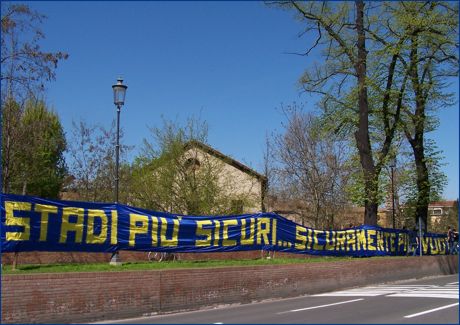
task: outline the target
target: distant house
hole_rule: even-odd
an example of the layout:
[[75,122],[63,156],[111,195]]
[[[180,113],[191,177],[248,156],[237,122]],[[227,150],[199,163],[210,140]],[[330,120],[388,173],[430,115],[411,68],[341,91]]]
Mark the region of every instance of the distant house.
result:
[[449,215],[450,211],[454,210],[456,207],[457,201],[437,201],[435,202],[431,202],[428,207],[428,217],[429,217],[432,224],[437,223],[439,223],[443,217],[447,217]]
[[[436,201],[429,203],[428,208],[428,231],[441,231],[445,225],[446,222],[449,223],[448,218],[451,212],[457,208],[458,201]],[[397,204],[395,208],[396,225],[399,226],[404,225],[407,227],[413,227],[416,221],[414,218],[415,208]],[[384,219],[382,219],[386,227],[392,227],[392,216],[393,210],[387,207],[386,211],[386,215]]]
[[225,192],[230,196],[244,196],[246,200],[235,200],[232,203],[234,213],[252,213],[265,211],[264,201],[267,184],[267,178],[238,161],[199,141],[191,141],[185,144],[185,151],[184,155],[187,163],[191,168],[199,168],[202,163],[215,163],[220,165],[219,176],[219,182],[222,186]]

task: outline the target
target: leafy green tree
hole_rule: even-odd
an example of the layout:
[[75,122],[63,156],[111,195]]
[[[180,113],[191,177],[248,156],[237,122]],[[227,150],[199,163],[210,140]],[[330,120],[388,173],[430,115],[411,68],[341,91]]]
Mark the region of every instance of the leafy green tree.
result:
[[3,111],[5,121],[3,134],[10,134],[14,132],[14,142],[4,142],[4,151],[3,162],[6,171],[4,181],[4,191],[12,193],[34,195],[49,198],[58,198],[66,172],[66,168],[63,155],[66,148],[65,135],[59,119],[56,113],[48,109],[43,101],[33,101],[28,101],[22,114],[18,104],[10,101]]
[[404,82],[405,90],[400,99],[402,105],[400,123],[401,129],[412,149],[414,163],[416,196],[410,198],[414,204],[414,214],[416,218],[421,217],[426,226],[428,205],[434,193],[440,193],[439,184],[443,184],[443,177],[433,177],[434,174],[439,174],[438,165],[432,163],[434,158],[439,159],[439,154],[432,150],[435,146],[427,140],[425,135],[438,127],[437,112],[440,107],[447,107],[453,104],[453,95],[445,91],[450,78],[458,76],[458,3],[448,2],[401,2],[382,2],[381,11],[381,30],[368,31],[371,38],[385,47],[391,46],[398,39],[398,51],[393,53],[398,57],[399,68],[395,71]]
[[365,209],[364,224],[377,225],[377,212],[379,203],[379,180],[381,172],[387,161],[400,116],[401,106],[401,98],[405,88],[406,80],[398,80],[396,72],[399,67],[398,56],[400,45],[405,40],[406,34],[384,46],[369,37],[371,33],[381,35],[377,9],[373,6],[366,10],[364,1],[348,2],[315,2],[282,1],[274,3],[283,8],[294,11],[297,18],[303,22],[305,27],[303,34],[311,35],[316,33],[316,38],[311,48],[302,55],[308,55],[320,46],[321,64],[315,64],[306,71],[300,79],[300,84],[305,91],[322,95],[322,99],[320,104],[325,116],[336,132],[345,132],[352,136],[359,159],[363,189],[362,199]]
[[[401,198],[403,201],[402,203],[406,210],[405,217],[410,218],[416,222],[417,222],[419,214],[417,214],[418,200],[420,193],[417,186],[418,178],[418,174],[413,157],[412,148],[400,149],[399,157],[404,157],[398,167],[398,185]],[[441,167],[442,156],[440,151],[436,147],[434,141],[425,140],[424,151],[427,160],[425,161],[428,173],[428,179],[430,192],[428,193],[427,202],[440,201],[442,198],[443,191],[447,183],[447,177],[442,170]],[[424,223],[428,224],[428,219],[423,219]]]
[[405,101],[402,123],[405,135],[412,149],[416,174],[416,183],[417,193],[415,211],[416,217],[421,217],[426,227],[428,223],[428,206],[433,197],[433,193],[439,192],[439,182],[446,179],[431,176],[440,172],[436,169],[429,170],[435,166],[432,161],[435,157],[431,145],[425,137],[425,134],[433,130],[437,125],[436,112],[438,108],[453,105],[453,96],[445,91],[449,78],[458,77],[458,3],[440,2],[399,2],[395,12],[397,25],[392,27],[406,30],[410,34],[406,51],[401,53],[408,67],[408,74],[410,81],[409,93]]

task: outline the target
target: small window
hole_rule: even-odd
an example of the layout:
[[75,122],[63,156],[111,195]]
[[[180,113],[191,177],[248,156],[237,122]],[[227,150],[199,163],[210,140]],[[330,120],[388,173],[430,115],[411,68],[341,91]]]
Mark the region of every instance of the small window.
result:
[[442,209],[440,208],[434,208],[432,211],[432,215],[442,215]]
[[194,158],[188,158],[185,163],[185,167],[188,169],[196,170],[199,169],[200,165],[200,163],[198,159]]

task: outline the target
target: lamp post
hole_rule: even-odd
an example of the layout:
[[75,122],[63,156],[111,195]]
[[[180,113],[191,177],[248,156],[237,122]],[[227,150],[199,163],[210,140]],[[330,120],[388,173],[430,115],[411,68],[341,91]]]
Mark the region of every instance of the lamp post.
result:
[[[114,97],[114,103],[117,108],[117,124],[116,147],[116,163],[115,186],[115,204],[119,204],[119,158],[120,146],[119,142],[120,134],[120,116],[121,108],[124,104],[127,86],[123,84],[123,79],[119,77],[116,84],[112,85]],[[112,265],[121,265],[119,258],[119,254],[117,250],[112,255],[110,263]]]
[[123,84],[123,79],[118,78],[117,83],[118,84],[112,85],[114,97],[114,103],[117,108],[117,124],[116,147],[116,166],[115,189],[115,203],[119,203],[119,153],[120,149],[119,140],[120,120],[120,116],[121,108],[124,104],[127,86]]
[[395,199],[394,180],[394,169],[396,166],[396,158],[393,158],[391,162],[390,161],[391,175],[391,182],[392,200],[392,221],[393,229],[397,228],[396,227],[395,220]]

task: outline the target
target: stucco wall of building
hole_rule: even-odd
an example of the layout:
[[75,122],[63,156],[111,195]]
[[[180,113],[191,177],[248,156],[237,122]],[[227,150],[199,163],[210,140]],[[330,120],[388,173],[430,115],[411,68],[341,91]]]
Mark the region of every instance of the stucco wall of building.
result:
[[244,213],[253,213],[262,211],[263,186],[262,181],[253,175],[251,175],[237,168],[221,159],[214,156],[197,148],[189,148],[184,155],[185,159],[196,159],[202,164],[206,164],[210,165],[212,169],[219,173],[218,184],[228,196],[240,196],[245,197],[245,201],[249,203],[244,205],[243,210]]

